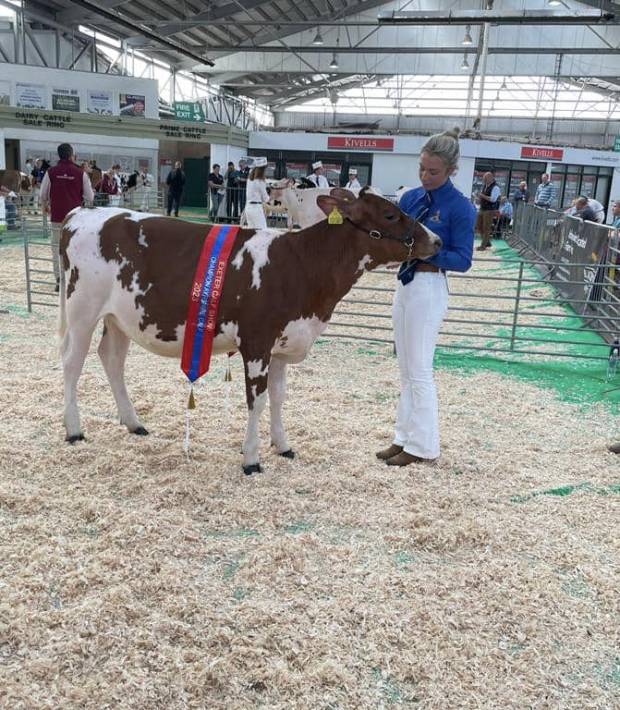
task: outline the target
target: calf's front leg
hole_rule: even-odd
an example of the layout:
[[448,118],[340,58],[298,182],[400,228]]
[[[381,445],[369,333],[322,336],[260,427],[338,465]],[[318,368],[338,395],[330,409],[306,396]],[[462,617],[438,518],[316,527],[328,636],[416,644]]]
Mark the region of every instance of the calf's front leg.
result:
[[270,354],[253,358],[243,353],[246,387],[246,396],[248,408],[248,419],[245,439],[243,445],[243,471],[247,476],[262,470],[259,461],[259,422],[267,400],[267,388],[270,360]]

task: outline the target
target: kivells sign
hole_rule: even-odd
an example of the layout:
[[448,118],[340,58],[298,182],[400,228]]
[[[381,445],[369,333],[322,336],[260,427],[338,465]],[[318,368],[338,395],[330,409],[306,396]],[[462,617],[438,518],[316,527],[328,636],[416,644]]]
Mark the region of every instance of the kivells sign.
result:
[[394,151],[394,138],[382,138],[355,136],[328,136],[328,149],[371,151]]
[[543,160],[562,160],[564,152],[562,148],[556,148],[536,146],[522,146],[520,158],[527,158]]

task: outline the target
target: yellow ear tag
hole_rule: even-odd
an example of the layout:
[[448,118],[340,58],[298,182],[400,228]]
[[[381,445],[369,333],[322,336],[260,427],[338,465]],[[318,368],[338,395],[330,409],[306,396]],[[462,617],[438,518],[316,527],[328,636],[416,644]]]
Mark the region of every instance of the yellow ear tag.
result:
[[334,206],[328,216],[328,224],[332,225],[343,224],[344,220],[343,216],[338,209]]

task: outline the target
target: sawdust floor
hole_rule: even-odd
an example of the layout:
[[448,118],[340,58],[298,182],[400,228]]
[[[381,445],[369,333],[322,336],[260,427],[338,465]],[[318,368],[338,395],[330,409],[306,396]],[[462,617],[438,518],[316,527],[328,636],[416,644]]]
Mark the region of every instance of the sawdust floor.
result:
[[620,462],[605,449],[618,427],[601,404],[588,407],[559,401],[553,392],[495,373],[438,370],[443,452],[440,463],[392,470],[374,459],[374,451],[389,442],[397,392],[396,363],[390,353],[335,341],[319,344],[303,364],[292,369],[285,415],[296,460],[281,460],[269,451],[265,416],[263,431],[264,474],[248,478],[241,475],[239,450],[245,422],[240,362],[234,362],[230,409],[226,410],[221,359],[198,393],[198,409],[193,413],[191,460],[182,450],[186,390],[177,364],[131,348],[128,366],[129,389],[151,436],[133,437],[117,424],[112,399],[93,345],[80,385],[80,402],[87,442],[71,447],[63,442],[61,372],[57,361],[55,313],[49,308],[28,317],[24,307],[22,254],[13,246],[0,251],[0,324],[2,428],[0,455],[0,707],[12,708],[387,708],[615,708],[620,697],[619,590]]

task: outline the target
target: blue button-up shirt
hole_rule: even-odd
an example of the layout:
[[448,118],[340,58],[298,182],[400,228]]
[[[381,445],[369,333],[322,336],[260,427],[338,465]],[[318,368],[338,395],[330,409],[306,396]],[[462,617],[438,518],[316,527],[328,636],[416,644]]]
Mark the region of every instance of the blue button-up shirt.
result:
[[471,267],[474,241],[474,227],[476,211],[471,203],[448,179],[443,185],[436,189],[428,192],[421,187],[408,191],[402,195],[399,205],[404,212],[414,219],[420,218],[421,223],[441,238],[443,247],[436,255],[425,261],[442,269],[461,272],[465,272]]

